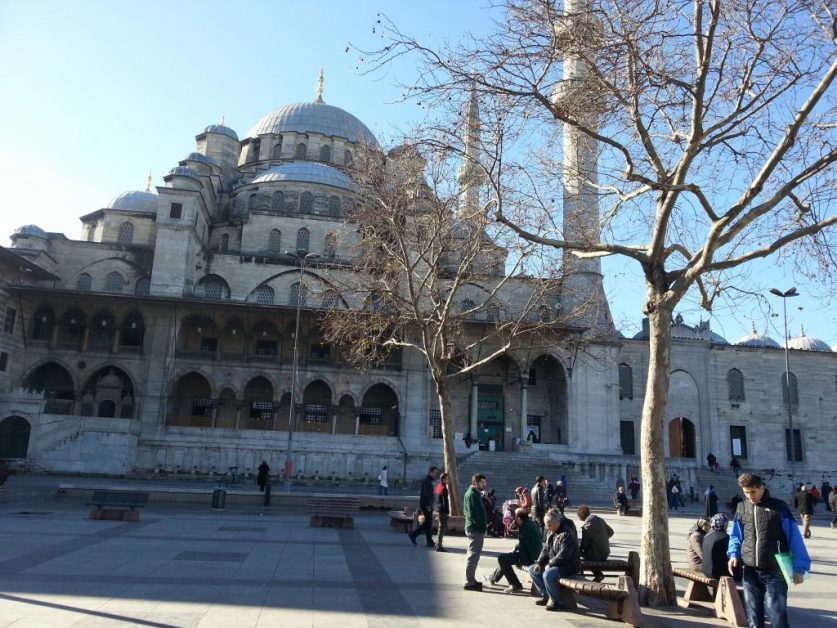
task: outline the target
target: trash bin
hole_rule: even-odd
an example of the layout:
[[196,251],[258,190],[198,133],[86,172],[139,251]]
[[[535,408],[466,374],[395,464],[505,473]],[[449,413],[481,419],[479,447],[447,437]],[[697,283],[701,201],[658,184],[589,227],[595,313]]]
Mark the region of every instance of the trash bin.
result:
[[220,484],[213,492],[211,506],[213,510],[222,510],[225,508],[226,494],[226,488]]

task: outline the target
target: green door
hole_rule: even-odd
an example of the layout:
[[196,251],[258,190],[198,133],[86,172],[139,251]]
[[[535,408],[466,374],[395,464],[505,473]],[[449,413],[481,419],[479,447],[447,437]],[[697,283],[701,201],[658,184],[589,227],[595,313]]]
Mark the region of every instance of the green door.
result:
[[502,386],[494,386],[484,385],[478,387],[478,395],[477,430],[481,449],[490,449],[490,441],[494,441],[494,451],[503,451],[504,435],[504,410],[502,390]]

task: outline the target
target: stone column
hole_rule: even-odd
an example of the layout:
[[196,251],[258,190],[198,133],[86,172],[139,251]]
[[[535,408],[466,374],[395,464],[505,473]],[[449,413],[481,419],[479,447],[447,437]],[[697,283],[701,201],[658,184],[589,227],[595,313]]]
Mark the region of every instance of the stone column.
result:
[[478,439],[477,428],[478,404],[478,380],[474,379],[472,383],[470,411],[470,433],[472,439]]
[[523,441],[527,440],[528,434],[527,424],[528,408],[528,384],[525,380],[521,380],[521,407],[520,411],[521,415],[521,431],[520,436]]
[[242,406],[242,402],[236,402],[235,405],[236,410],[235,421],[235,428],[236,430],[240,429],[240,422]]
[[360,418],[360,414],[356,412],[355,417],[355,432],[354,430],[355,435],[359,435]]
[[89,345],[90,327],[86,326],[84,330],[82,341],[81,351],[83,352],[87,351]]
[[332,423],[331,432],[332,434],[336,434],[337,415],[336,411],[332,413]]
[[121,340],[121,331],[118,326],[114,333],[114,337],[113,341],[112,350],[113,353],[118,353]]

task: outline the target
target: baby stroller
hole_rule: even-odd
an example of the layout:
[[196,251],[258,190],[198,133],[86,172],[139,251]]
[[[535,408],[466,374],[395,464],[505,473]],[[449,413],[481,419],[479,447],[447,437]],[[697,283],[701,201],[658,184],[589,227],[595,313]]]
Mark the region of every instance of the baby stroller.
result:
[[487,533],[493,537],[499,537],[503,535],[504,531],[503,517],[496,507],[495,489],[489,489],[483,493],[482,500],[486,511],[487,521]]
[[515,499],[510,500],[506,500],[502,506],[503,515],[504,535],[505,538],[516,538],[518,534],[518,528],[515,516],[515,512],[519,506],[519,501]]

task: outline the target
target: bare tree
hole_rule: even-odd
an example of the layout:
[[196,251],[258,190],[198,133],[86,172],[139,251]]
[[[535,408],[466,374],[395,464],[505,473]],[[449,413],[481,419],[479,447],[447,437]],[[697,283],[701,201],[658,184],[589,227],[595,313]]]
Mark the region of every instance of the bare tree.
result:
[[[564,313],[560,309],[560,285],[555,272],[556,260],[542,257],[552,249],[524,241],[494,224],[474,194],[463,193],[451,180],[455,160],[465,157],[461,148],[455,152],[441,140],[420,145],[403,145],[385,155],[375,151],[358,155],[353,166],[360,202],[347,218],[349,226],[360,235],[351,255],[351,269],[330,273],[329,282],[351,301],[348,308],[328,312],[322,325],[328,338],[340,346],[343,357],[362,367],[386,361],[391,350],[417,351],[426,363],[438,401],[445,471],[451,474],[451,513],[461,514],[451,397],[453,383],[520,345],[532,350],[582,338],[582,309]],[[421,152],[432,155],[426,161]]]
[[[492,173],[496,219],[526,240],[565,251],[565,265],[593,263],[598,257],[617,254],[637,261],[643,270],[647,297],[644,309],[650,324],[649,367],[641,430],[642,480],[646,491],[643,515],[641,597],[650,605],[674,605],[676,596],[670,566],[662,425],[668,397],[672,316],[674,307],[693,291],[707,310],[734,283],[734,273],[748,263],[784,250],[796,255],[796,263],[828,282],[834,278],[834,227],[835,100],[832,86],[837,68],[837,29],[832,4],[786,0],[666,0],[646,1],[564,0],[506,0],[495,5],[496,29],[483,39],[468,37],[460,43],[432,48],[407,35],[381,16],[377,29],[385,43],[365,57],[372,70],[397,64],[406,56],[419,65],[418,77],[405,94],[439,108],[475,84],[482,98],[502,101],[507,113],[501,124],[533,139],[514,154],[505,153],[506,170]],[[510,213],[503,202],[511,186],[503,177],[513,160],[529,177],[518,177],[518,196],[531,199],[527,212]],[[544,199],[563,195],[563,220]]]

